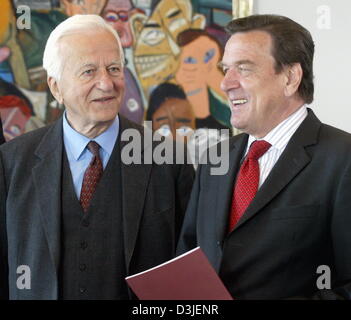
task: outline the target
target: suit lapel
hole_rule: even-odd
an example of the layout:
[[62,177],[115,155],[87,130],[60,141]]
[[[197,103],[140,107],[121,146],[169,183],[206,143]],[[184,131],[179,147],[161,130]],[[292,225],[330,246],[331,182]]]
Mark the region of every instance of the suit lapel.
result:
[[59,266],[60,246],[60,228],[61,206],[61,183],[62,161],[62,149],[63,145],[62,136],[62,117],[48,131],[35,151],[35,154],[38,158],[37,166],[33,167],[32,172],[34,182],[35,198],[39,201],[41,219],[47,240],[52,259],[57,271]]
[[[144,135],[140,128],[134,125],[126,119],[120,116],[120,139],[125,129],[134,129],[141,134],[141,164],[124,164],[123,159],[121,159],[122,189],[122,207],[124,226],[124,241],[126,262],[127,272],[128,272],[130,263],[136,243],[139,228],[146,196],[148,183],[150,178],[152,164],[143,164],[144,158],[144,151],[152,148],[152,144],[144,144]],[[120,140],[120,148],[121,152],[126,145],[131,142]]]
[[217,176],[217,178],[213,189],[216,190],[216,200],[217,206],[216,210],[217,232],[218,239],[224,239],[227,233],[228,225],[228,217],[232,200],[233,190],[236,175],[240,167],[240,162],[246,146],[247,145],[248,135],[243,134],[231,143],[229,150],[229,166],[228,173],[224,175]]
[[307,166],[311,159],[305,149],[306,147],[317,143],[319,130],[320,126],[320,122],[311,110],[309,110],[309,114],[297,130],[289,142],[286,148],[260,189],[240,220],[238,222],[234,229],[235,230],[258,213],[262,208],[278,195],[281,190],[285,187]]

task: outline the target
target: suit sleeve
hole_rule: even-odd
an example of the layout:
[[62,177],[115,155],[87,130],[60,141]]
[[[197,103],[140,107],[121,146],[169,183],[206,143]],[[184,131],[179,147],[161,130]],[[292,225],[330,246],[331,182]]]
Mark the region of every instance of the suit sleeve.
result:
[[3,167],[1,151],[0,152],[0,300],[8,299],[8,273],[7,260],[8,262],[7,255],[7,242],[6,219],[6,191],[4,170]]
[[176,182],[176,224],[175,237],[176,241],[178,241],[181,228],[189,200],[194,180],[194,169],[192,164],[185,164],[181,165],[177,175]]
[[183,225],[181,231],[176,254],[179,255],[184,253],[196,247],[197,245],[196,224],[197,218],[198,202],[200,191],[200,178],[202,167],[201,164],[197,169],[195,181],[192,190],[188,206],[186,212]]
[[3,133],[2,122],[0,117],[0,145],[4,143],[5,143],[5,139]]
[[351,298],[351,234],[350,230],[351,226],[351,164],[347,169],[346,173],[341,180],[337,191],[331,224],[331,230],[333,245],[334,258],[337,274],[333,276],[336,281],[333,291],[336,297],[341,297],[350,300]]

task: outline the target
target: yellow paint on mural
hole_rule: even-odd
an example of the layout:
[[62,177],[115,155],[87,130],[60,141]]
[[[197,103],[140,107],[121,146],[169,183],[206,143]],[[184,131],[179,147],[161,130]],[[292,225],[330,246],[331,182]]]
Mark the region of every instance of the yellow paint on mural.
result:
[[205,17],[200,14],[193,14],[190,0],[162,0],[155,8],[150,17],[141,14],[133,16],[131,22],[136,41],[134,49],[134,61],[137,73],[146,97],[148,98],[151,90],[160,83],[173,79],[178,66],[180,49],[176,42],[178,34],[183,31],[190,28],[204,29],[205,25]]
[[11,5],[9,0],[1,0],[0,3],[0,44],[2,44],[6,42],[9,36],[9,28],[11,20],[12,16],[13,18]]

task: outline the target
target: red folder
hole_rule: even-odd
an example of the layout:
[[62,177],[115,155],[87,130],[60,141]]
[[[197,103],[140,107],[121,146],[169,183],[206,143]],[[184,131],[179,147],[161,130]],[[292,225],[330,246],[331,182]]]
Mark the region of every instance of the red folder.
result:
[[140,300],[233,300],[231,296],[225,287],[214,269],[201,249],[198,247],[169,261],[137,274],[125,278],[127,283]]

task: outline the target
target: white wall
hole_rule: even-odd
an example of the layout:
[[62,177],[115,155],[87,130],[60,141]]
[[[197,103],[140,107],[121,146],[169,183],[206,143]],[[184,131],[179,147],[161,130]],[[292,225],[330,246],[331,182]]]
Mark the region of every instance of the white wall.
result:
[[[351,92],[351,0],[255,0],[254,13],[266,14],[270,13],[284,15],[298,22],[308,29],[311,33],[315,43],[315,58],[314,62],[315,84],[315,100],[311,106],[321,121],[347,131],[351,133],[351,104],[350,100]],[[328,16],[330,13],[330,24],[328,27]]]

